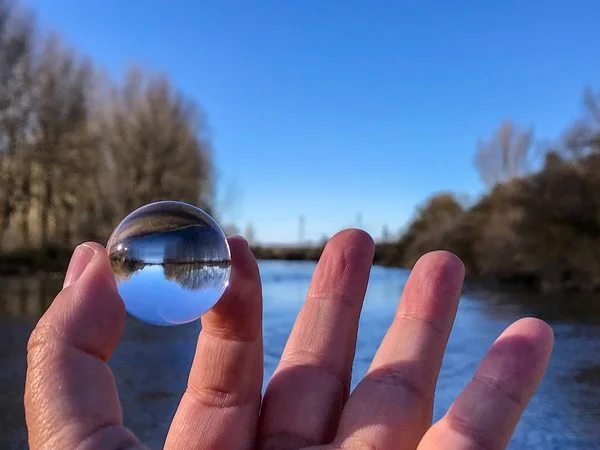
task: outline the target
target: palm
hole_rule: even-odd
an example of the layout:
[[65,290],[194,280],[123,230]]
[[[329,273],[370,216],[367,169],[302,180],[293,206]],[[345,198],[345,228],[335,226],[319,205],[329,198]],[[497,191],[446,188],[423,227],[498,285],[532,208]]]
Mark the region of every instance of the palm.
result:
[[[167,437],[166,448],[231,449],[367,448],[371,449],[504,448],[544,372],[552,346],[552,331],[543,322],[528,318],[511,325],[494,344],[472,380],[442,420],[431,426],[433,394],[446,344],[454,319],[462,285],[463,267],[457,258],[445,252],[431,253],[417,263],[406,286],[394,320],[374,358],[367,375],[349,396],[358,322],[374,251],[372,240],[362,232],[348,230],[333,237],[319,262],[305,303],[294,326],[278,367],[262,399],[263,360],[261,288],[257,264],[243,239],[231,238],[233,269],[230,287],[216,307],[202,318],[202,328],[187,386]],[[142,445],[124,426],[114,381],[106,361],[117,344],[124,326],[125,312],[114,285],[105,251],[96,244],[94,257],[77,282],[62,291],[35,329],[29,344],[26,413],[31,448],[124,448]]]

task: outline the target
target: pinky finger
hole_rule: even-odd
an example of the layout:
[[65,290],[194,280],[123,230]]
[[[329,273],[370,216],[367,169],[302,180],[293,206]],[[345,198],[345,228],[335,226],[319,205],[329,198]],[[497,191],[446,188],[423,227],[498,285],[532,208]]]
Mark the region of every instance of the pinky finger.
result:
[[448,448],[460,450],[483,448],[493,450],[506,448],[517,424],[525,408],[538,386],[544,374],[553,347],[553,333],[550,327],[540,320],[528,318],[517,321],[504,331],[492,346],[479,367],[473,379],[459,396],[446,415],[427,431],[417,450]]

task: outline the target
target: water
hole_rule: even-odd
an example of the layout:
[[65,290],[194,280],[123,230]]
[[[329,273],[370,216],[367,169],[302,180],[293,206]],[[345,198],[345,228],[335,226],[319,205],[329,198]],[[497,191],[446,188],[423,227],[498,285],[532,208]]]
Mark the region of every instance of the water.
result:
[[229,248],[224,233],[213,219],[203,211],[189,204],[171,201],[163,201],[142,206],[127,216],[112,233],[107,246],[119,291],[127,310],[133,316],[153,325],[178,325],[194,321],[214,306],[221,297],[229,282],[231,261]]
[[[438,382],[434,412],[435,418],[439,418],[470,379],[483,355],[501,331],[511,322],[523,316],[534,315],[548,321],[556,332],[556,343],[546,376],[524,415],[510,444],[510,449],[598,449],[600,438],[600,303],[596,298],[538,296],[469,291],[463,295]],[[110,363],[116,376],[123,405],[125,424],[152,448],[161,448],[178,401],[185,388],[200,323],[195,322],[177,327],[154,327],[129,319],[121,342]],[[61,277],[37,277],[29,279],[1,279],[0,300],[0,448],[26,448],[22,399],[25,369],[25,343],[36,320],[60,287]],[[307,289],[314,264],[309,262],[269,262],[260,263],[264,287],[265,378],[273,373]],[[407,276],[406,271],[374,267],[361,320],[352,384],[354,388],[364,374],[394,314],[399,296]]]

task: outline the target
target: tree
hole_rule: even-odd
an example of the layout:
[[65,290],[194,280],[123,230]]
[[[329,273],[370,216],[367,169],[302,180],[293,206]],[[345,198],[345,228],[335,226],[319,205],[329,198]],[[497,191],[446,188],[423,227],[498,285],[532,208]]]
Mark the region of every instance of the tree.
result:
[[523,255],[518,266],[519,270],[533,272],[543,287],[552,288],[575,288],[589,290],[600,288],[600,194],[600,154],[588,154],[580,164],[573,164],[570,160],[563,161],[555,154],[547,159],[547,163],[544,170],[528,178],[513,198],[513,203],[519,206],[523,212],[521,219],[517,224],[516,234],[519,238],[519,250]]
[[238,184],[234,181],[226,183],[222,176],[213,173],[212,182],[214,186],[212,190],[213,194],[212,203],[212,211],[210,212],[217,221],[225,223],[233,223],[239,220],[241,190]]
[[27,179],[22,176],[26,163],[26,152],[28,147],[34,90],[32,80],[32,65],[34,37],[33,22],[19,10],[14,2],[7,0],[0,0],[0,242],[10,222],[20,203],[26,200],[29,194]]
[[412,266],[420,256],[429,251],[443,249],[462,253],[451,247],[449,238],[463,217],[464,212],[460,204],[453,194],[441,193],[432,197],[419,208],[414,219],[410,224],[397,245],[394,258],[403,266]]
[[592,153],[600,153],[600,93],[595,93],[589,87],[584,90],[583,98],[584,112],[583,116],[574,123],[567,131],[565,138],[565,147],[567,155],[572,159],[577,160],[582,158]]
[[381,241],[382,243],[386,243],[390,242],[391,238],[391,235],[389,229],[387,225],[385,225],[382,227],[381,236]]
[[496,185],[491,191],[469,210],[465,218],[466,224],[471,230],[467,234],[470,244],[471,267],[479,276],[496,279],[505,279],[519,271],[523,255],[521,242],[516,227],[523,215],[523,210],[517,203],[515,199],[522,191],[526,179],[512,179],[511,181]]
[[477,149],[475,157],[475,164],[484,183],[490,188],[498,184],[526,174],[530,167],[530,153],[533,136],[533,129],[522,130],[510,121],[504,121],[489,141],[480,141],[477,145]]
[[138,69],[129,70],[124,84],[109,83],[106,90],[100,89],[99,76],[90,63],[64,46],[56,36],[37,39],[34,23],[12,0],[0,0],[0,239],[14,247],[64,247],[85,239],[104,240],[120,218],[137,207],[156,200],[179,200],[198,205],[211,214],[214,203],[215,191],[210,142],[204,116],[197,106],[174,88],[164,76],[148,76]]
[[248,223],[246,227],[245,233],[245,237],[248,242],[251,246],[255,244],[255,231],[254,227],[252,223]]
[[114,90],[104,118],[103,129],[103,147],[107,150],[121,215],[149,202],[161,200],[179,200],[210,209],[212,191],[211,186],[212,167],[210,160],[211,149],[206,136],[206,125],[203,116],[194,103],[189,101],[180,93],[174,90],[166,77],[146,76],[138,69],[131,69],[127,75],[125,83]]
[[223,231],[226,236],[230,236],[237,235],[240,233],[239,228],[234,224],[223,224],[222,227]]
[[95,237],[93,230],[99,226],[100,204],[106,200],[102,194],[100,175],[103,169],[104,161],[100,153],[97,138],[90,129],[90,103],[93,75],[93,69],[87,61],[81,61],[69,50],[64,47],[56,37],[52,37],[45,43],[35,73],[37,92],[35,99],[35,118],[30,171],[34,211],[39,219],[39,240],[42,248],[59,241],[70,245],[82,231],[86,229],[85,238]]

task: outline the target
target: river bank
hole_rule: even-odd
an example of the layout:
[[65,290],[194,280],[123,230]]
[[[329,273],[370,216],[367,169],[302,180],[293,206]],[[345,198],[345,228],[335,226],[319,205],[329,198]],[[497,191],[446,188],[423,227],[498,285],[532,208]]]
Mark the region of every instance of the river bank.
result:
[[[592,287],[558,280],[554,283],[550,283],[534,273],[524,274],[517,271],[513,273],[509,269],[501,276],[483,276],[473,273],[467,265],[466,280],[471,287],[485,289],[494,290],[554,293],[563,292],[599,292],[598,287]],[[43,249],[23,249],[4,254],[0,253],[0,275],[19,275],[26,276],[49,273],[64,273],[68,265],[72,252],[70,248],[51,247]],[[286,261],[317,261],[322,253],[324,246],[285,247],[281,246],[266,246],[252,245],[252,250],[257,260]],[[394,249],[397,244],[392,243],[376,244],[374,259],[374,264],[383,267],[406,269],[411,269],[400,264],[394,256]]]
[[27,276],[42,273],[64,272],[68,266],[69,261],[72,253],[72,249],[55,247],[50,247],[43,249],[21,249],[13,251],[9,253],[0,253],[0,275],[20,275]]

